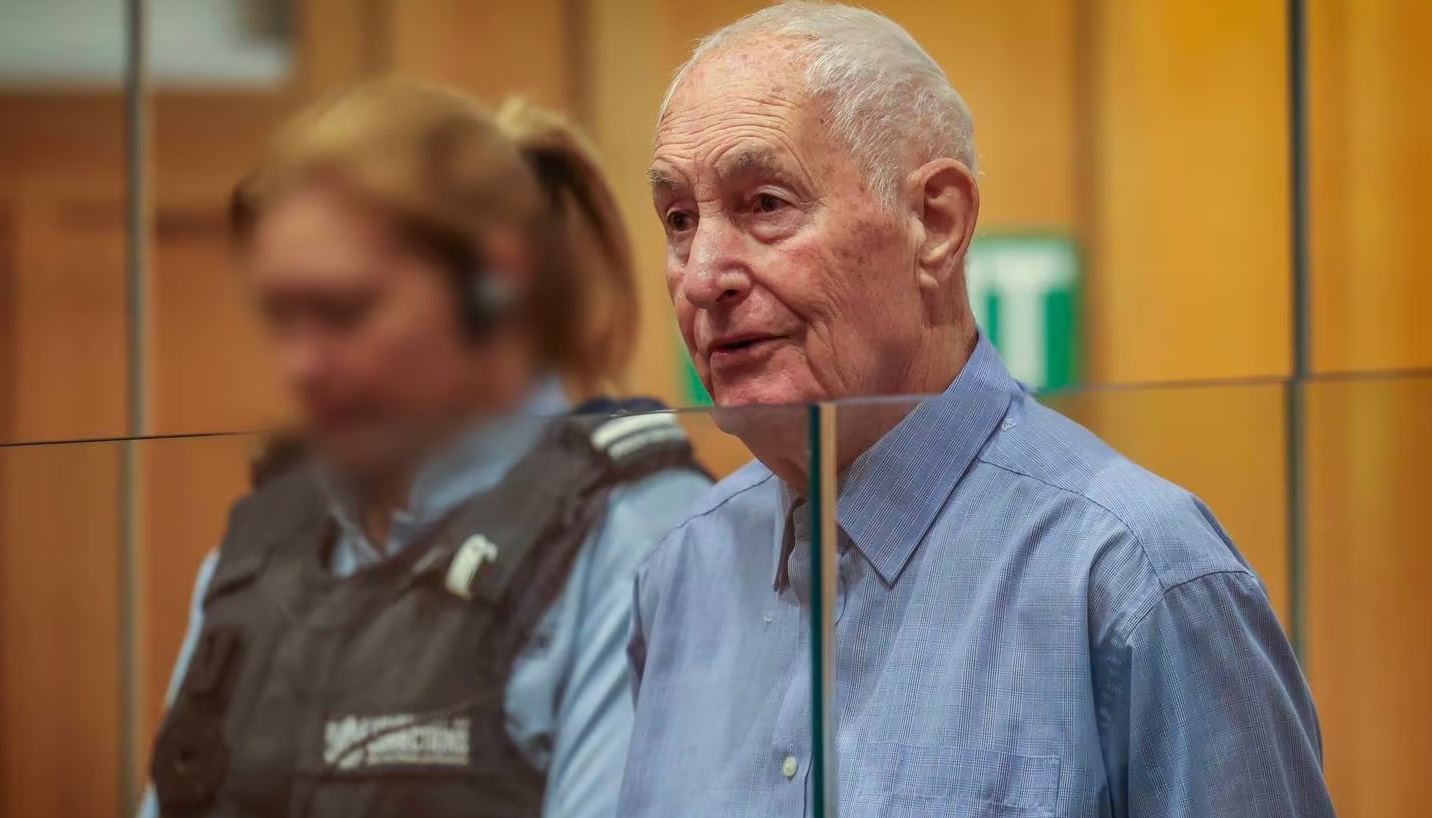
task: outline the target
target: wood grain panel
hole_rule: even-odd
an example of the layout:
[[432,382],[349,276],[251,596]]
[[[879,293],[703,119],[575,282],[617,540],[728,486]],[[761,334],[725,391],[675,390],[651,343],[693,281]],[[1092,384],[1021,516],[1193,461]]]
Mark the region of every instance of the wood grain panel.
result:
[[1425,274],[1428,225],[1432,225],[1432,148],[1432,108],[1422,103],[1432,71],[1432,54],[1423,35],[1432,30],[1432,4],[1416,0],[1316,0],[1310,3],[1310,106],[1312,194],[1311,209],[1314,366],[1321,372],[1432,366],[1432,323],[1426,320],[1426,306],[1432,303],[1432,278]]
[[383,70],[386,59],[384,0],[300,0],[295,5],[298,40],[297,45],[298,75],[296,84],[302,94],[313,95],[335,92],[375,72]]
[[[5,670],[0,686],[0,781],[0,815],[75,818],[114,814],[118,802],[119,750],[118,560],[118,449],[113,443],[0,448],[0,482],[6,490],[0,497],[0,666]],[[83,786],[75,784],[77,770],[83,777]]]
[[112,436],[124,430],[123,250],[118,102],[99,96],[63,100],[0,95],[0,178],[7,181],[0,193],[0,207],[11,214],[12,252],[7,291],[11,306],[7,327],[13,363],[0,387],[11,395],[8,429],[0,430],[0,440],[33,440]]
[[1090,326],[1090,343],[1097,352],[1089,367],[1095,381],[1121,383],[1281,374],[1289,370],[1289,306],[1288,173],[1284,3],[1216,0],[1194,3],[1137,3],[1103,0],[1097,3],[1095,114],[1098,219],[1097,254],[1088,293],[1100,320]]
[[1078,127],[1079,72],[1076,36],[1076,0],[1026,0],[1017,4],[996,0],[971,0],[934,4],[917,0],[885,0],[868,4],[906,27],[939,62],[974,113],[981,191],[980,227],[985,231],[1050,232],[1073,235],[1078,227],[1079,186]]
[[[0,448],[0,724],[0,814],[72,817],[113,814],[119,794],[118,511],[119,459],[113,444]],[[0,392],[6,408],[0,441],[110,436],[124,429],[123,255],[118,100],[92,95],[58,98],[0,95],[0,212],[7,213],[6,259],[3,267],[5,368],[0,371]],[[86,787],[73,786],[72,772],[86,770]]]
[[1432,540],[1426,521],[1427,498],[1432,495],[1432,438],[1426,423],[1432,415],[1432,378],[1363,380],[1310,384],[1305,391],[1308,408],[1309,518],[1306,560],[1308,599],[1308,670],[1322,721],[1326,772],[1339,813],[1348,817],[1418,815],[1425,800],[1426,759],[1432,755],[1432,710],[1426,701],[1427,679],[1432,676],[1432,598],[1425,591],[1425,578],[1432,573]]
[[[1424,510],[1432,485],[1432,427],[1432,381],[1422,378],[1313,384],[1307,388],[1309,481],[1307,666],[1323,722],[1327,777],[1341,815],[1355,816],[1411,815],[1423,811],[1426,759],[1432,752],[1432,710],[1425,701],[1426,680],[1432,672],[1432,640],[1424,628],[1432,609],[1420,584],[1431,568]],[[1432,112],[1422,103],[1432,62],[1422,34],[1432,29],[1432,5],[1414,0],[1312,0],[1309,9],[1313,366],[1322,372],[1432,366],[1432,327],[1425,315],[1432,291],[1423,256],[1432,207],[1426,194],[1432,178]]]
[[146,534],[143,545],[146,593],[140,606],[147,650],[140,659],[148,685],[142,696],[147,707],[140,717],[139,731],[147,744],[160,721],[176,655],[186,630],[195,575],[204,556],[218,545],[224,529],[229,505],[247,490],[247,460],[256,441],[248,435],[160,440],[143,443],[143,462],[146,478]]
[[588,78],[590,121],[584,123],[600,150],[613,191],[632,236],[642,323],[629,381],[632,391],[655,395],[679,406],[685,399],[679,377],[681,342],[676,329],[664,279],[665,238],[652,211],[645,173],[650,164],[651,132],[670,71],[675,67],[672,39],[680,36],[668,31],[668,11],[659,0],[592,0],[588,12],[590,41],[583,53],[588,62],[577,67]]
[[547,106],[565,109],[572,104],[568,15],[571,4],[563,0],[405,0],[389,3],[389,69],[449,84],[494,104],[511,94],[521,94]]
[[[0,712],[0,776],[12,783],[0,798],[3,814],[79,816],[111,813],[118,793],[118,679],[117,626],[118,458],[111,444],[0,449],[0,507],[0,666],[6,669]],[[7,372],[12,436],[106,435],[122,429],[123,326],[106,306],[122,293],[122,245],[113,229],[116,213],[91,199],[54,199],[36,185],[13,225],[14,265],[9,271],[14,368]],[[80,765],[94,774],[92,788],[65,787],[66,773]]]

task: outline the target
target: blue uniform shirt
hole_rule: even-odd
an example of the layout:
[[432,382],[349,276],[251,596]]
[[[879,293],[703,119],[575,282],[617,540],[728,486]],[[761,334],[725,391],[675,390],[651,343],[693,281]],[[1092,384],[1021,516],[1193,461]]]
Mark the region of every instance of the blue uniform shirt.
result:
[[[928,399],[860,457],[843,476],[836,510],[840,529],[834,701],[840,818],[1019,816],[1170,818],[1319,818],[1333,814],[1322,773],[1319,728],[1308,689],[1262,586],[1208,509],[1196,497],[1129,462],[1081,427],[1033,400],[1008,374],[990,344],[984,339],[945,395]],[[619,813],[626,818],[811,816],[811,713],[808,513],[766,468],[752,463],[718,485],[697,515],[671,532],[638,573],[631,653],[637,687],[636,721]]]
[[[684,517],[697,498],[710,488],[708,480],[692,471],[663,472],[613,492],[605,518],[583,545],[565,588],[514,665],[505,700],[510,736],[529,761],[548,775],[544,814],[550,818],[613,818],[615,806],[632,716],[625,651],[630,618],[631,581],[635,570],[661,536]],[[536,441],[545,424],[534,416],[554,416],[569,408],[559,385],[551,380],[536,391],[518,417],[482,428],[429,464],[416,479],[408,509],[394,515],[387,551],[395,554],[464,499],[496,484]],[[385,553],[367,540],[342,503],[334,501],[331,508],[341,532],[331,556],[333,573],[343,577],[382,559]],[[211,553],[200,569],[188,631],[170,686],[171,699],[183,677],[203,622],[201,603],[218,555]],[[155,818],[157,811],[152,792],[146,795],[140,818]]]

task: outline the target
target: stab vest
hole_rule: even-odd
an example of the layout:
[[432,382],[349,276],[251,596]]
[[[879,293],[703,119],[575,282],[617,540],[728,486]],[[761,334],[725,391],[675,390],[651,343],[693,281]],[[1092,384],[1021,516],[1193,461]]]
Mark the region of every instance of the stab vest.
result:
[[602,518],[612,488],[667,469],[700,469],[675,418],[670,413],[558,420],[496,487],[470,498],[398,554],[345,578],[333,577],[325,563],[335,532],[322,490],[308,469],[281,476],[235,504],[203,604],[204,625],[183,681],[155,744],[151,774],[163,818],[290,816],[294,818],[426,817],[540,818],[546,777],[513,744],[506,725],[505,694],[512,667],[564,586],[581,545]]

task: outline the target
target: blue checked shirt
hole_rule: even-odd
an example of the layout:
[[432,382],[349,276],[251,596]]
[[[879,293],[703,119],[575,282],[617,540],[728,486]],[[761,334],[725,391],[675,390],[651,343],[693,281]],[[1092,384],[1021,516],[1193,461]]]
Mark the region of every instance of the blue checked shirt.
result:
[[[984,339],[945,395],[925,401],[849,468],[840,488],[835,716],[840,818],[980,817],[1317,818],[1334,814],[1322,773],[1319,725],[1307,687],[1261,584],[1208,509],[1189,493],[1132,464],[1078,425],[1037,403],[1010,376]],[[638,573],[631,654],[637,691],[636,719],[619,811],[624,818],[812,815],[808,511],[766,468],[752,463],[718,485],[697,515],[670,533]]]

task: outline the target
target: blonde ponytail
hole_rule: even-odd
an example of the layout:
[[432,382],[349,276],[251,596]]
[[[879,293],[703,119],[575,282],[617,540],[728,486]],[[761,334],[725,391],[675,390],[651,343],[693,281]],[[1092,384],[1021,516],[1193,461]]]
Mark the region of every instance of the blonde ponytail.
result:
[[622,216],[590,143],[563,117],[520,98],[506,100],[497,114],[498,124],[528,163],[546,199],[548,218],[538,234],[549,270],[540,278],[532,300],[544,314],[534,315],[538,337],[543,339],[560,370],[576,378],[578,390],[590,392],[619,382],[634,350],[639,311],[631,244]]

